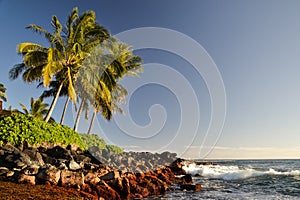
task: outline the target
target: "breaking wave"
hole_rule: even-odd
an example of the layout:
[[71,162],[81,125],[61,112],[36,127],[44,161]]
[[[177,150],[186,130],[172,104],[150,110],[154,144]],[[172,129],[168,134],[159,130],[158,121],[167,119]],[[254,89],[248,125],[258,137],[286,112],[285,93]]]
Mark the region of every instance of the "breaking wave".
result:
[[225,166],[227,165],[196,165],[196,163],[186,163],[183,167],[183,168],[186,172],[186,173],[190,174],[194,176],[199,175],[206,178],[213,179],[233,180],[242,179],[266,175],[274,175],[295,176],[300,176],[300,170],[280,171],[278,171],[272,168],[264,169],[259,169],[248,167],[241,167],[233,165]]

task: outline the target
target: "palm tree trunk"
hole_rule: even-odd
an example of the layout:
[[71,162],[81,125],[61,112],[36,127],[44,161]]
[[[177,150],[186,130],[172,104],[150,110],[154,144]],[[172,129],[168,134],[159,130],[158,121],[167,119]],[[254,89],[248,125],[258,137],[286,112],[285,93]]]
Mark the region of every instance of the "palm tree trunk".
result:
[[63,124],[64,119],[65,115],[68,105],[70,99],[69,95],[65,103],[63,111],[60,122],[60,124]]
[[88,131],[89,136],[90,135],[92,130],[94,121],[97,111],[94,109],[93,116],[92,117]]
[[78,110],[75,122],[73,130],[76,131],[77,131],[79,123],[79,121],[82,111],[83,111],[84,99],[82,99],[82,101],[80,105],[79,110]]
[[61,83],[59,87],[55,96],[56,97],[54,97],[49,110],[44,120],[47,122],[48,122],[53,112],[55,106],[59,97],[61,90],[63,86],[63,83]]

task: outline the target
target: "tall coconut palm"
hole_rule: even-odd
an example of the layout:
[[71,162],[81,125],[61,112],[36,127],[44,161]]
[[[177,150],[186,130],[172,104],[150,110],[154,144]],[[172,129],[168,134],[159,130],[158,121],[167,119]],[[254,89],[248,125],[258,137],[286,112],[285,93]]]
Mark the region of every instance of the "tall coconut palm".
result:
[[[53,97],[57,94],[58,89],[60,85],[61,84],[57,81],[51,81],[50,85],[50,89],[46,90],[44,90],[40,97],[40,98],[44,98]],[[68,104],[70,100],[70,97],[68,95],[68,89],[66,85],[64,83],[64,86],[62,88],[59,96],[67,96],[67,98],[64,105],[63,111],[61,117],[60,124],[63,124],[64,119],[66,112]],[[37,86],[40,87],[41,87],[43,83],[41,83]]]
[[86,119],[87,117],[87,113],[89,102],[92,103],[92,100],[95,98],[94,95],[101,90],[102,99],[106,99],[106,101],[110,101],[110,93],[105,83],[101,82],[100,77],[102,72],[105,68],[102,57],[106,51],[100,45],[95,48],[93,52],[91,52],[90,56],[86,58],[80,70],[75,86],[81,101],[76,117],[73,130],[77,131],[78,126],[81,114],[86,109]]
[[103,42],[100,47],[96,48],[89,58],[86,59],[81,70],[85,70],[79,75],[81,75],[78,79],[80,84],[84,89],[81,91],[85,91],[90,95],[84,95],[89,98],[90,103],[94,108],[93,115],[88,133],[91,131],[96,113],[100,112],[105,119],[110,120],[114,111],[122,111],[118,105],[119,103],[124,102],[120,100],[126,98],[127,90],[117,82],[126,75],[137,75],[137,72],[141,72],[141,65],[142,61],[140,57],[133,55],[131,47],[124,43],[123,43],[112,37]]
[[48,48],[38,44],[28,42],[19,44],[17,49],[18,53],[22,54],[24,59],[22,63],[14,66],[14,68],[10,70],[10,78],[13,79],[17,78],[23,72],[23,81],[30,82],[43,80],[44,86],[48,87],[53,79],[53,77],[59,82],[59,86],[51,104],[50,108],[45,119],[46,123],[50,118],[64,84],[68,89],[68,95],[73,102],[76,103],[76,93],[73,84],[84,59],[88,56],[92,49],[108,37],[108,31],[97,23],[95,13],[92,11],[88,11],[79,16],[77,8],[74,8],[72,12],[69,16],[66,25],[63,27],[55,15],[54,17],[53,15],[51,24],[54,28],[53,32],[49,32],[37,25],[33,24],[27,27],[27,28],[44,35],[50,44]]

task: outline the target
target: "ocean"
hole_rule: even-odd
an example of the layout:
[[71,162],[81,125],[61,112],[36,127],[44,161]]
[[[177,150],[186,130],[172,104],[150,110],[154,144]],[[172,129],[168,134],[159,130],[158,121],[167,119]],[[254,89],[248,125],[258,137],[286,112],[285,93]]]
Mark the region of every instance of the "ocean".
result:
[[209,166],[191,164],[185,167],[186,172],[192,175],[194,182],[202,184],[202,190],[199,192],[188,192],[177,190],[170,192],[163,196],[149,198],[152,199],[220,199],[259,199],[267,200],[272,199],[300,199],[300,160],[215,160],[216,165],[207,165]]

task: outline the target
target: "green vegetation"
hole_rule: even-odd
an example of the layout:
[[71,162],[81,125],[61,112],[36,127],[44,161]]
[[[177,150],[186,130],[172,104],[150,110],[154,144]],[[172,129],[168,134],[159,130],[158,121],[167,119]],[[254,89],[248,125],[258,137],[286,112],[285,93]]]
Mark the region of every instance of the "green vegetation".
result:
[[61,125],[56,123],[50,124],[36,118],[32,116],[17,113],[9,116],[0,116],[0,145],[7,142],[17,145],[19,145],[26,140],[32,145],[37,145],[43,142],[54,144],[61,144],[65,145],[72,144],[77,144],[81,149],[85,150],[92,146],[98,146],[101,150],[105,149],[109,150],[115,154],[123,153],[123,149],[117,146],[111,145],[107,145],[104,140],[100,138],[96,135],[79,134],[73,130],[66,126]]
[[26,140],[32,145],[36,145],[42,143],[40,142],[45,142],[55,144],[62,144],[66,145],[71,144],[77,144],[80,148],[85,149],[86,148],[79,135],[79,134],[74,131],[68,127],[60,125],[55,123],[49,124],[43,121],[37,119],[32,116],[21,114],[13,114],[9,116],[0,116],[0,144],[5,142],[9,142],[16,145],[19,145]]
[[[78,8],[74,8],[68,17],[64,27],[55,15],[52,17],[51,24],[53,28],[51,32],[35,24],[31,24],[26,28],[43,36],[49,44],[46,46],[32,42],[24,42],[17,45],[17,53],[23,56],[23,61],[15,65],[9,72],[9,78],[12,80],[22,76],[24,82],[29,83],[37,82],[38,87],[43,86],[47,88],[36,101],[31,97],[30,104],[31,107],[29,111],[22,102],[20,104],[24,112],[27,116],[20,114],[21,112],[17,110],[12,110],[13,115],[6,117],[0,117],[0,142],[10,142],[17,145],[26,140],[31,144],[37,144],[41,142],[59,143],[68,144],[75,143],[82,147],[84,145],[76,132],[82,112],[84,112],[87,120],[92,107],[93,113],[89,128],[87,132],[90,134],[92,130],[95,117],[99,112],[105,119],[110,120],[115,112],[124,113],[120,105],[125,103],[125,100],[128,94],[126,88],[118,82],[127,75],[136,75],[142,71],[142,58],[133,54],[133,48],[110,35],[106,28],[97,23],[95,12],[91,11],[87,11],[80,15],[78,12]],[[74,103],[76,108],[79,102],[79,108],[75,119],[73,131],[67,127],[61,126],[53,122],[51,116],[58,99],[61,95],[67,97],[60,122],[62,125],[68,104],[70,100]],[[95,145],[100,147],[100,149],[107,149],[116,153],[120,153],[124,150],[114,145],[106,145],[104,141],[98,137],[93,135],[87,136],[80,135],[87,146]],[[5,90],[4,86],[0,83],[0,99],[6,100]],[[53,99],[48,110],[48,104],[43,103],[43,98],[52,97]],[[54,124],[46,124],[51,121]]]
[[123,152],[124,150],[124,149],[114,145],[106,145],[106,149],[107,149],[114,153],[115,154],[119,154]]
[[102,149],[106,149],[106,142],[102,139],[98,137],[99,136],[93,134],[89,135],[85,134],[80,134],[80,136],[82,140],[82,141],[87,148],[91,147],[92,146],[96,146],[100,148],[102,151]]
[[88,134],[80,134],[82,141],[87,148],[92,146],[96,146],[100,148],[101,150],[105,149],[109,150],[115,154],[119,154],[123,152],[124,150],[124,149],[114,145],[110,145],[106,144],[106,142],[102,139],[97,136],[99,135],[92,134],[86,135]]

